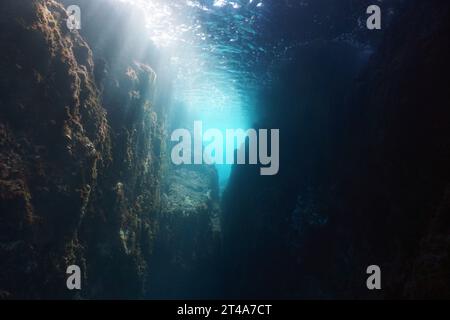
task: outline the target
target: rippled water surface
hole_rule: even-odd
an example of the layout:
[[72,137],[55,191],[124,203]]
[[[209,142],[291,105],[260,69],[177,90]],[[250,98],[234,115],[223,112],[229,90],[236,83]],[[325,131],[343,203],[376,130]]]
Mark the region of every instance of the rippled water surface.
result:
[[[175,86],[177,99],[188,106],[191,111],[196,111],[205,119],[211,120],[212,125],[217,122],[228,122],[246,126],[253,115],[256,91],[264,87],[271,79],[271,66],[286,58],[291,48],[308,41],[326,38],[352,42],[356,45],[361,45],[355,38],[356,30],[364,27],[363,19],[365,11],[364,4],[353,1],[301,0],[118,0],[136,5],[145,13],[149,36],[153,41],[170,59],[177,75]],[[350,25],[350,29],[341,29],[345,25]]]
[[271,56],[282,50],[274,44],[264,40],[264,23],[268,18],[270,7],[264,0],[237,0],[233,1],[223,0],[125,0],[142,8],[146,13],[149,36],[162,51],[168,54],[177,74],[175,85],[176,99],[187,105],[188,109],[196,112],[212,126],[217,123],[227,123],[236,126],[248,126],[256,92],[269,78],[266,73],[267,65],[271,60]]

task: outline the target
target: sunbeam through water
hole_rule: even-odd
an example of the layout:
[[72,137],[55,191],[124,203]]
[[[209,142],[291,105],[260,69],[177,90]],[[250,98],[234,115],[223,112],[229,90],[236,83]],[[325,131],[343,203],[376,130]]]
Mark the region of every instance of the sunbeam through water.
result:
[[[118,0],[138,7],[145,13],[148,35],[142,35],[149,37],[164,55],[170,57],[171,67],[177,75],[174,84],[174,105],[184,105],[192,118],[203,121],[205,128],[217,128],[223,130],[227,128],[249,128],[254,120],[255,100],[256,92],[268,79],[266,75],[259,71],[266,58],[267,48],[258,44],[262,30],[265,8],[263,1],[241,0],[232,1],[220,0],[199,1],[195,0]],[[222,190],[225,185],[231,169],[231,165],[217,165]]]

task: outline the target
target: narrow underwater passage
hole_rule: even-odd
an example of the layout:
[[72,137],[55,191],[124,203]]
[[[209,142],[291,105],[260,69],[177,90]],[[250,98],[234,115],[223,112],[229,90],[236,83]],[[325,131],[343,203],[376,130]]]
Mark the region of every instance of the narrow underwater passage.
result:
[[[363,5],[354,6],[350,1],[341,5],[309,2],[286,2],[263,0],[196,0],[192,1],[178,0],[116,0],[138,8],[145,16],[146,32],[138,37],[151,39],[157,50],[168,64],[161,73],[169,73],[172,83],[169,117],[170,131],[182,128],[192,129],[193,121],[202,121],[204,129],[219,129],[224,136],[227,129],[248,129],[257,126],[267,115],[267,105],[272,98],[269,93],[280,84],[279,79],[285,67],[301,58],[298,54],[301,49],[310,46],[326,46],[326,43],[336,43],[348,46],[348,53],[336,53],[343,55],[353,55],[361,70],[371,54],[379,36],[361,37],[362,26],[350,22],[348,26],[343,23],[351,20]],[[233,164],[216,164],[221,193],[225,190]],[[277,97],[277,103],[288,105],[293,101],[286,101],[286,97]],[[345,9],[350,15],[341,21]],[[235,146],[236,150],[244,142],[242,138]],[[337,21],[329,22],[332,16]],[[323,21],[318,22],[319,16]],[[274,121],[274,128],[278,124]]]
[[28,0],[1,0],[0,39],[2,46],[0,69],[0,299],[363,299],[450,298],[449,266],[450,158],[450,120],[448,99],[450,1],[433,0]]

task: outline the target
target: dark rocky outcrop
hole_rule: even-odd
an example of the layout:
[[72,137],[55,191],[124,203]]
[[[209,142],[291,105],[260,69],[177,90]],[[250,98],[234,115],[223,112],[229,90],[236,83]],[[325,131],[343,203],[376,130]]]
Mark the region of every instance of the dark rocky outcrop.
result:
[[[449,5],[440,1],[410,1],[387,29],[379,48],[363,72],[358,71],[358,53],[336,43],[316,43],[306,45],[297,52],[297,59],[280,72],[279,87],[266,97],[266,117],[258,126],[265,128],[280,128],[281,138],[280,144],[281,158],[279,176],[261,177],[257,169],[243,166],[234,168],[230,184],[224,196],[224,245],[227,291],[229,296],[251,298],[285,297],[320,298],[442,298],[450,296],[449,277],[449,212],[448,201],[450,142],[448,76],[449,68],[448,55]],[[369,292],[366,287],[366,267],[374,263],[382,268],[382,291]]]
[[[66,26],[67,14],[61,2],[50,0],[16,1],[1,1],[0,38],[2,49],[0,91],[0,296],[6,298],[145,298],[154,290],[152,280],[158,278],[156,265],[162,266],[154,252],[155,245],[168,247],[168,262],[183,263],[180,268],[196,268],[191,260],[181,261],[176,260],[180,253],[178,240],[183,241],[178,229],[194,228],[198,233],[198,241],[213,243],[215,238],[209,215],[216,215],[217,198],[198,200],[200,207],[192,208],[188,218],[161,201],[161,190],[165,175],[171,176],[165,151],[165,121],[170,93],[170,75],[151,43],[138,37],[138,31],[143,31],[143,20],[137,18],[138,13],[123,14],[121,5],[105,1],[69,1],[81,6],[84,18],[81,31],[70,32]],[[66,287],[66,267],[72,264],[78,264],[83,272],[82,291],[69,291]],[[205,251],[197,247],[183,253],[206,257],[210,252],[205,245]],[[215,172],[204,170],[202,179],[213,179],[208,186],[213,189]],[[99,32],[99,24],[105,32]]]

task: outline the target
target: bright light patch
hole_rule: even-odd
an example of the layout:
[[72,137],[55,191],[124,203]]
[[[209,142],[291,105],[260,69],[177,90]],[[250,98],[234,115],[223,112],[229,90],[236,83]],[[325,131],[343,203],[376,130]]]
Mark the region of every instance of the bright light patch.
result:
[[214,0],[213,6],[218,7],[224,7],[227,3],[227,1],[225,0]]

